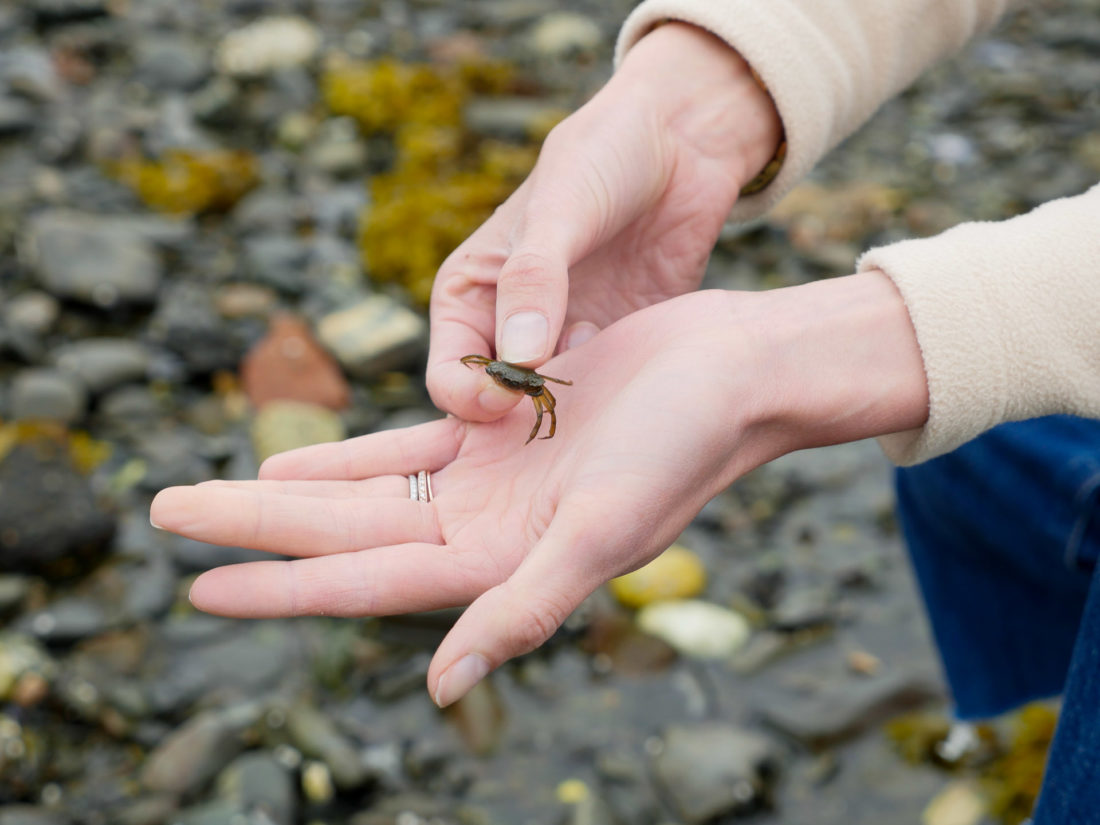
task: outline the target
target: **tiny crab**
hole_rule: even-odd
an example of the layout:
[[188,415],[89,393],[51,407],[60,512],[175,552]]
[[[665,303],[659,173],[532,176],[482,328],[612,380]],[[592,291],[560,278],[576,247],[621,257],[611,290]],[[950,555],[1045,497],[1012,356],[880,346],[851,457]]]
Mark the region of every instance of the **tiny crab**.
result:
[[554,378],[538,374],[534,370],[503,361],[493,360],[485,356],[473,354],[462,357],[461,362],[467,366],[476,365],[484,366],[487,374],[492,377],[497,384],[512,391],[521,391],[532,397],[537,416],[535,424],[525,445],[535,438],[541,427],[544,412],[548,412],[550,416],[549,434],[542,439],[553,438],[556,430],[556,400],[545,384],[546,380],[565,385],[572,385],[572,381]]

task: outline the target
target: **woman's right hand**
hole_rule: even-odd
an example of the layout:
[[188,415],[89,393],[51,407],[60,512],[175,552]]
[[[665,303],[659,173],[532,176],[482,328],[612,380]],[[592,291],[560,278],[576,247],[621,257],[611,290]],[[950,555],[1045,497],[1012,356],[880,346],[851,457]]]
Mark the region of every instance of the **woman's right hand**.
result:
[[534,368],[633,311],[697,288],[721,227],[742,186],[766,165],[780,141],[781,127],[775,107],[738,54],[709,33],[686,24],[670,23],[645,36],[627,55],[618,71],[595,98],[552,130],[528,179],[441,267],[432,293],[430,350],[427,385],[437,406],[466,420],[485,421],[499,418],[520,400],[458,362],[463,355],[481,353]]

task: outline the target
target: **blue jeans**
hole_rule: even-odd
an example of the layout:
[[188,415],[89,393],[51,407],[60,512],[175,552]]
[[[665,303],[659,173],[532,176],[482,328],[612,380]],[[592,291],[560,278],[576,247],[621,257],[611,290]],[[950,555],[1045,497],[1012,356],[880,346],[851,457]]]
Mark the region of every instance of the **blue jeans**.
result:
[[1100,421],[1057,416],[999,426],[948,455],[896,472],[900,519],[960,719],[986,718],[1039,698],[1063,695],[1063,707],[1033,825],[1097,825],[1100,821],[1100,571]]

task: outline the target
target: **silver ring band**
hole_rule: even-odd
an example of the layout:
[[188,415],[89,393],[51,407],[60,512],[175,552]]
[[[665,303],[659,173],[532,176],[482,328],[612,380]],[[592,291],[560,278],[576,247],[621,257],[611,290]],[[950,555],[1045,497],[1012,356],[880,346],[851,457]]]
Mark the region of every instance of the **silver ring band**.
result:
[[411,500],[427,503],[431,501],[433,497],[430,473],[424,469],[415,475],[411,474],[407,476],[409,484],[409,495]]

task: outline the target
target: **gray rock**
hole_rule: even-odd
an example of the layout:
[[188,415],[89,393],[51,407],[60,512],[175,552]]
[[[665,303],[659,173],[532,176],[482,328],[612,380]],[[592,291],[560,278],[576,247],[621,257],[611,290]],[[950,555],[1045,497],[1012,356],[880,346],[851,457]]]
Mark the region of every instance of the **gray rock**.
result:
[[60,307],[56,299],[46,293],[38,291],[29,291],[11,298],[3,308],[4,321],[8,327],[23,330],[35,336],[44,336],[52,330],[58,318]]
[[87,214],[64,211],[49,211],[37,215],[30,221],[28,254],[42,285],[55,296],[81,301],[109,309],[121,303],[150,303],[156,296],[162,273],[161,262],[152,243],[131,230]]
[[36,118],[35,108],[24,100],[8,97],[0,97],[0,136],[13,135],[28,131],[34,127]]
[[302,218],[302,202],[298,197],[282,189],[273,187],[264,187],[253,191],[244,197],[233,210],[232,219],[236,228],[243,234],[259,234],[282,235],[291,233]]
[[122,614],[127,621],[154,619],[164,615],[173,606],[176,596],[177,578],[174,567],[166,557],[158,554],[145,563],[133,566],[123,572],[126,583],[121,609]]
[[484,97],[471,100],[464,110],[464,118],[467,125],[474,132],[493,137],[514,140],[528,139],[539,132],[555,117],[562,113],[561,108],[538,98],[512,97]]
[[59,348],[53,354],[54,361],[61,370],[77,378],[93,393],[99,393],[125,383],[144,380],[149,367],[150,355],[148,348],[135,340],[123,338],[95,338],[78,341]]
[[719,817],[745,813],[756,808],[766,799],[777,768],[779,754],[775,743],[761,735],[721,723],[712,723],[707,725],[671,727],[664,735],[664,746],[654,763],[656,776],[683,819],[689,823],[703,823]]
[[98,505],[87,480],[73,469],[66,454],[59,448],[55,451],[38,450],[36,445],[18,445],[0,461],[0,556],[0,569],[33,571],[68,570],[99,557],[107,550],[115,525],[114,517]]
[[367,158],[366,146],[360,138],[358,126],[352,118],[333,118],[322,123],[318,128],[314,138],[306,149],[304,154],[306,163],[312,168],[334,177],[349,177],[361,173],[366,164]]
[[69,424],[79,421],[84,415],[87,404],[87,394],[79,379],[69,373],[45,368],[25,369],[17,374],[13,382],[10,402],[12,417],[18,420],[49,420]]
[[[215,800],[188,807],[171,818],[172,825],[237,825],[246,822],[250,825],[255,821],[251,818],[246,818],[244,810],[237,803],[221,800]],[[260,823],[266,824],[261,818]]]
[[212,72],[208,50],[196,42],[177,36],[155,36],[142,39],[138,45],[136,63],[136,80],[157,91],[188,91],[198,88]]
[[204,374],[221,369],[235,369],[244,351],[244,345],[232,330],[223,323],[216,310],[211,293],[205,288],[197,284],[182,282],[169,287],[150,323],[150,335],[154,340],[179,356],[192,373]]
[[325,316],[319,322],[317,332],[320,340],[349,372],[359,377],[370,378],[384,371],[408,367],[425,352],[427,328],[424,319],[418,314],[385,295],[374,295],[351,307]]
[[209,635],[199,638],[180,638],[183,628],[173,625],[171,632],[165,630],[161,644],[166,659],[149,681],[150,698],[157,712],[180,712],[213,691],[244,697],[255,697],[269,692],[286,677],[293,677],[296,662],[295,637],[292,627],[284,623],[270,622],[244,626],[203,617],[178,623]]
[[51,102],[59,100],[64,95],[64,87],[46,50],[32,47],[17,47],[0,55],[0,80],[11,90],[30,99],[41,102]]
[[294,778],[284,765],[268,753],[248,753],[239,757],[222,772],[218,779],[219,794],[251,817],[265,816],[273,825],[293,825],[297,820],[298,801]]
[[66,813],[30,805],[6,804],[3,810],[0,810],[0,825],[68,825],[73,821]]
[[98,409],[99,419],[113,432],[121,432],[133,434],[152,425],[162,411],[161,401],[145,386],[124,386],[105,393],[99,400]]
[[188,428],[179,427],[172,430],[148,433],[139,437],[138,449],[146,463],[146,471],[140,483],[142,488],[152,492],[171,486],[192,485],[213,478],[212,466],[201,455],[198,437]]
[[16,623],[15,628],[46,643],[66,644],[99,635],[115,625],[104,605],[92,599],[84,597],[70,597],[56,600],[45,608],[24,615]]
[[542,17],[532,28],[530,34],[530,44],[536,54],[543,57],[559,59],[580,53],[592,53],[605,43],[605,38],[599,24],[593,19],[585,15],[569,11],[556,11]]
[[190,719],[181,727],[176,730],[149,755],[142,770],[142,782],[149,790],[180,794],[193,793],[205,787],[244,747],[241,721],[224,712],[204,711]]
[[295,294],[301,292],[305,284],[304,278],[309,258],[309,246],[292,236],[280,234],[264,234],[248,238],[244,243],[243,260],[245,271],[249,277],[287,293]]
[[303,703],[293,707],[287,714],[287,731],[292,743],[306,755],[319,759],[327,766],[337,787],[344,791],[360,787],[369,778],[369,773],[353,743],[338,730],[330,718],[311,706]]
[[358,230],[359,218],[368,201],[366,188],[360,183],[335,186],[309,195],[309,205],[313,221],[318,231],[322,233],[350,239],[355,237]]
[[192,114],[198,122],[213,127],[230,127],[240,122],[242,114],[241,89],[236,83],[228,78],[218,76],[190,96]]
[[899,670],[868,678],[848,678],[829,684],[811,698],[782,691],[773,692],[757,709],[762,718],[771,726],[792,737],[811,749],[819,749],[848,739],[892,716],[941,698],[944,690],[938,680],[923,672]]
[[0,578],[0,616],[6,615],[18,609],[31,591],[31,579],[25,576],[10,574],[2,574]]

